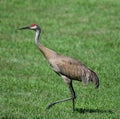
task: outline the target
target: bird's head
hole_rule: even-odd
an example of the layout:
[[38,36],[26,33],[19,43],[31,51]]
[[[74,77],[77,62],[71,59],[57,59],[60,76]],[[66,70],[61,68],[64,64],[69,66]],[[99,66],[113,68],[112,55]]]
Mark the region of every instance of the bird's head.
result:
[[27,29],[36,31],[37,30],[41,31],[40,27],[36,24],[32,24],[29,26],[27,26],[19,28],[19,30],[23,30]]

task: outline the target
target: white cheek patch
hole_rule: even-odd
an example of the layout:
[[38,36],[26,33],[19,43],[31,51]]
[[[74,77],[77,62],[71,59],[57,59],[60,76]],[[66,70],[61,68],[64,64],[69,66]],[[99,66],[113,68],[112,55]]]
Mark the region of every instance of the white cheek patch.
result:
[[32,26],[31,29],[36,29],[36,26]]

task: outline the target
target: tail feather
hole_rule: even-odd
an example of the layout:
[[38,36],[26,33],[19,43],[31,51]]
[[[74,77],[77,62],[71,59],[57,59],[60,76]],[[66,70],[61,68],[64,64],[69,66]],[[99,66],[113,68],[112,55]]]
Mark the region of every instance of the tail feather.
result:
[[99,79],[96,73],[94,71],[91,78],[91,79],[94,84],[95,84],[95,85],[96,90],[99,86]]
[[81,77],[82,81],[86,84],[88,84],[90,81],[94,83],[96,90],[99,86],[99,79],[96,73],[91,70],[92,71],[86,74],[86,75]]

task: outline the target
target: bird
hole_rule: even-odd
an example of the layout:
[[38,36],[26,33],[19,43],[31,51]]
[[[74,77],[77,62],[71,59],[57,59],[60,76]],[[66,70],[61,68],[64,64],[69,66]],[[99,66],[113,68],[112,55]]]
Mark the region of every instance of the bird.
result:
[[63,99],[55,101],[49,104],[46,109],[49,109],[55,105],[59,103],[71,100],[72,102],[72,110],[74,113],[75,109],[75,103],[76,95],[75,91],[73,87],[73,80],[77,80],[78,81],[86,83],[84,84],[89,84],[87,83],[92,82],[95,86],[96,90],[99,86],[99,79],[96,73],[80,61],[73,58],[62,55],[48,48],[41,44],[40,39],[41,30],[40,26],[34,23],[29,26],[27,26],[19,28],[19,30],[23,30],[27,29],[32,30],[36,32],[35,37],[35,43],[40,51],[48,62],[52,68],[52,70],[60,76],[64,81],[67,85],[70,91],[71,96],[68,98]]

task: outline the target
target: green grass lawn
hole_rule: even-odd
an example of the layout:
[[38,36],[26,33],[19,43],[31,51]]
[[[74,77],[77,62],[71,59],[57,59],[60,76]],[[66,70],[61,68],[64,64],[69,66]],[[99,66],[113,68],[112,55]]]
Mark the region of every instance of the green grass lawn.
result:
[[[3,119],[71,119],[120,119],[120,1],[118,0],[25,0],[0,0],[0,118]],[[98,75],[100,79],[100,86],[98,90],[94,89],[93,85],[86,86],[82,83],[78,82],[73,82],[77,97],[76,102],[76,110],[73,114],[71,108],[72,106],[71,101],[59,104],[49,110],[45,110],[48,104],[53,101],[69,97],[69,90],[60,77],[53,72],[45,59],[36,46],[34,40],[35,32],[31,31],[17,31],[19,27],[30,25],[32,23],[36,23],[41,26],[42,30],[41,39],[41,43],[47,47],[52,49],[57,52],[74,58],[79,60],[95,71]]]

